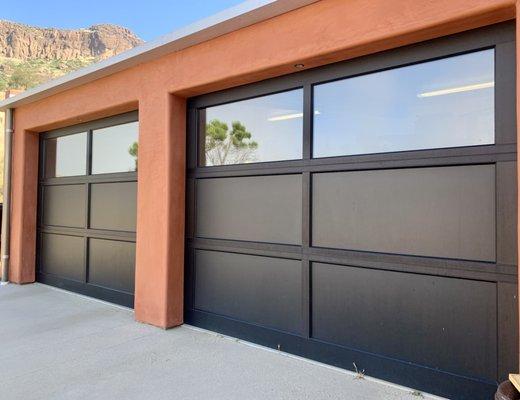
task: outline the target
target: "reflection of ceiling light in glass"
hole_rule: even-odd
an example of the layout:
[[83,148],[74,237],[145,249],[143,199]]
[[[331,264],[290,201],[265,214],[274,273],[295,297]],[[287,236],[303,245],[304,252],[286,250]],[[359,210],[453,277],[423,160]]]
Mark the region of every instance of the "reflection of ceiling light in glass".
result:
[[494,87],[494,81],[490,81],[492,82],[487,82],[469,85],[450,88],[442,89],[434,91],[421,93],[417,95],[419,98],[430,97],[463,92],[488,88]]
[[[286,114],[268,118],[268,121],[273,122],[278,121],[289,120],[303,117],[303,113],[293,113],[291,114]],[[317,110],[313,113],[316,115],[322,114]]]

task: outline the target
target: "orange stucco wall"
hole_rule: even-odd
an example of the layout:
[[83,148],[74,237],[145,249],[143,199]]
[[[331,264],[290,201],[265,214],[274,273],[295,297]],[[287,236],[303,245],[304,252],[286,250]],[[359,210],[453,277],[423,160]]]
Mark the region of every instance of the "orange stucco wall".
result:
[[36,224],[38,132],[139,108],[140,126],[140,166],[138,174],[138,199],[135,312],[138,319],[164,328],[182,323],[184,246],[185,114],[185,97],[191,96],[292,72],[296,63],[304,63],[307,68],[401,46],[515,18],[516,7],[515,0],[324,0],[237,31],[33,103],[19,107],[15,112],[12,206],[11,281],[22,283],[34,281]]

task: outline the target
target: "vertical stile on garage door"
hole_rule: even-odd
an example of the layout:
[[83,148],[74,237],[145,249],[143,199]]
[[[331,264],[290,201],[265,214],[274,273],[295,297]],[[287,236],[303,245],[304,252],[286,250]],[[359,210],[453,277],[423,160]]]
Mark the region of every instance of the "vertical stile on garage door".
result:
[[[308,256],[308,250],[311,244],[311,205],[312,181],[310,172],[303,172],[302,175],[302,293],[303,295],[302,302],[304,314],[303,316],[304,334],[306,338],[311,338],[311,307],[312,303],[311,298],[311,263]],[[304,84],[303,89],[303,133],[302,158],[309,161],[312,157],[312,114],[313,110],[312,97],[312,86],[309,84]]]
[[[496,139],[498,144],[506,146],[517,141],[516,110],[516,61],[516,43],[512,41],[503,41],[495,45],[495,123],[501,133]],[[504,234],[509,229],[513,229],[516,233],[517,225],[517,167],[518,160],[516,155],[515,161],[497,163],[496,191],[497,205],[497,264],[504,265],[514,265],[518,264],[517,255],[517,236]],[[497,281],[497,301],[498,305],[497,316],[497,327],[499,340],[498,349],[498,362],[499,380],[501,380],[507,370],[514,369],[509,360],[514,357],[517,365],[519,361],[512,355],[518,353],[518,305],[513,304],[508,300],[512,297],[516,299],[518,290],[517,277],[512,281]],[[516,336],[510,333],[517,332]]]
[[[86,169],[86,174],[91,176],[92,170],[91,166],[92,164],[92,129],[87,129],[87,146]],[[84,259],[85,273],[85,282],[89,282],[89,239],[85,238],[84,242],[85,246],[85,255]],[[90,211],[91,203],[90,199],[91,195],[91,188],[90,183],[86,182],[85,185],[85,209]],[[90,228],[90,212],[85,212],[85,227]]]
[[[515,51],[514,24],[506,23],[486,28],[207,95],[189,100],[188,131],[185,318],[186,322],[352,370],[353,361],[369,375],[449,397],[466,398],[485,398],[494,392],[496,381],[504,379],[507,372],[517,367],[518,339],[516,292],[516,196]],[[494,142],[483,145],[462,144],[457,147],[412,148],[391,152],[355,153],[351,155],[317,156],[313,147],[315,86],[484,51],[494,51]],[[205,152],[202,131],[206,124],[207,109],[301,89],[302,95],[301,157],[259,163],[206,166],[198,157]],[[370,231],[375,215],[367,214],[366,224],[360,224],[355,232],[346,231],[338,216],[353,215],[347,204],[355,204],[358,214],[384,207],[390,214],[407,205],[412,219],[395,222],[391,235],[402,235],[402,242],[385,240],[385,232]],[[453,230],[453,217],[471,221],[458,244],[442,239],[454,233],[410,225],[411,220],[429,211],[410,188],[426,198],[450,200],[432,219]],[[238,215],[246,215],[252,194],[284,206],[282,212],[275,210],[264,219],[236,221],[237,216],[219,207],[224,200],[238,206]],[[298,209],[302,217],[297,224],[302,240],[297,240],[292,226],[281,226],[276,219],[286,219]],[[375,196],[391,195],[384,204]],[[243,287],[255,289],[256,300]],[[297,316],[282,313],[300,308]],[[448,310],[459,316],[451,322]],[[414,237],[411,232],[423,232],[422,237]],[[368,188],[375,195],[366,197]]]

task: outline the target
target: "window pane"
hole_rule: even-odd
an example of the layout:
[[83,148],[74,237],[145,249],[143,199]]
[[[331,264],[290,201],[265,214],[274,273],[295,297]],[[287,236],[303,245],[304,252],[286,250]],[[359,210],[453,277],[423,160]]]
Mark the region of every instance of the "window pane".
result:
[[137,171],[138,147],[138,122],[132,122],[130,123],[94,130],[92,138],[92,174],[123,172]]
[[87,133],[84,132],[76,134],[70,135],[45,140],[45,178],[60,177],[82,175],[86,175],[86,155]]
[[320,157],[453,147],[494,144],[494,49],[477,52],[380,72],[315,86],[314,91],[314,157]]
[[203,132],[202,147],[199,156],[201,166],[223,165],[296,159],[302,158],[303,96],[303,91],[299,89],[286,92],[204,109],[200,111],[200,126],[205,128]]

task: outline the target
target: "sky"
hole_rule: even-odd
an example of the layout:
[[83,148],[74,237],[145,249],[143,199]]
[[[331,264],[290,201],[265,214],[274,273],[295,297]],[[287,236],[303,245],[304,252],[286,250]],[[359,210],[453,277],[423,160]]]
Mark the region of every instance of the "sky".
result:
[[42,27],[53,27],[65,29],[72,29],[85,28],[95,24],[108,23],[120,25],[130,29],[145,41],[149,41],[196,21],[243,2],[243,0],[152,0],[143,2],[135,0],[96,0],[82,1],[60,0],[26,0],[11,2],[10,7],[3,7],[0,11],[0,18],[16,22]]

